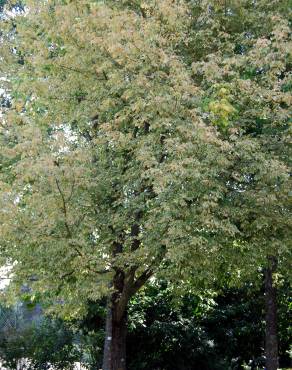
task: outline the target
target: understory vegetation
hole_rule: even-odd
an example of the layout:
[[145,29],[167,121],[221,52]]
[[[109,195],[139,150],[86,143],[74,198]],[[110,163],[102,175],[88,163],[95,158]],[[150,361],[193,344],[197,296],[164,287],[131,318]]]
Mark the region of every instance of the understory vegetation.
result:
[[[134,299],[130,303],[127,345],[128,349],[128,370],[179,369],[221,370],[242,369],[243,364],[253,369],[260,369],[264,367],[265,360],[264,347],[264,304],[263,289],[256,289],[249,285],[238,289],[229,289],[218,295],[210,292],[205,295],[187,295],[180,301],[175,300],[172,291],[164,281],[159,284],[151,284]],[[30,360],[30,370],[45,370],[50,363],[57,369],[72,369],[75,362],[80,362],[90,370],[96,369],[97,364],[102,365],[102,350],[104,338],[105,302],[88,302],[88,313],[83,319],[72,322],[64,322],[59,319],[47,318],[41,313],[39,304],[26,302],[12,310],[1,308],[1,318],[0,355],[8,369],[15,369],[18,361],[23,358]],[[281,299],[278,303],[279,317],[279,356],[281,368],[287,368],[292,365],[289,353],[291,341],[291,329],[290,325],[292,317],[289,286],[282,286],[280,290]]]

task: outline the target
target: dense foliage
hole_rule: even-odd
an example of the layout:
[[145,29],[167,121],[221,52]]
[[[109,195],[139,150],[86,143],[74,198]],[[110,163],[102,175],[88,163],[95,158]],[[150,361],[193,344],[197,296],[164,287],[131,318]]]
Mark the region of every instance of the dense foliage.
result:
[[[289,0],[225,0],[101,1],[27,0],[17,7],[17,2],[9,2],[2,16],[0,85],[2,97],[0,136],[0,253],[2,263],[11,266],[10,297],[20,295],[22,284],[29,284],[32,293],[41,297],[47,307],[68,319],[78,319],[88,311],[88,301],[96,302],[107,297],[107,316],[104,370],[125,369],[125,342],[129,302],[151,278],[163,278],[173,283],[177,295],[201,288],[218,290],[250,281],[260,287],[259,277],[265,276],[266,316],[266,352],[273,363],[268,370],[277,368],[276,291],[283,282],[291,280],[291,128],[291,9]],[[192,336],[194,342],[201,340]]]
[[208,263],[210,254],[214,255],[223,232],[233,236],[234,232],[227,219],[219,219],[216,213],[218,202],[224,195],[224,184],[221,179],[227,163],[224,153],[228,146],[219,139],[215,129],[204,124],[195,111],[194,96],[197,90],[191,78],[191,71],[175,53],[176,46],[187,36],[187,9],[183,3],[165,3],[155,12],[144,18],[126,7],[122,9],[96,3],[52,4],[49,10],[46,2],[30,2],[30,13],[19,21],[17,37],[8,37],[9,51],[12,43],[17,51],[6,55],[14,107],[7,111],[1,136],[3,145],[1,233],[2,256],[20,262],[14,265],[15,281],[21,284],[33,275],[39,277],[31,283],[35,289],[65,299],[71,315],[79,314],[80,304],[89,297],[95,299],[106,293],[110,280],[121,280],[119,305],[121,312],[129,298],[155,273],[162,268],[185,267],[183,261],[193,259],[193,271]]

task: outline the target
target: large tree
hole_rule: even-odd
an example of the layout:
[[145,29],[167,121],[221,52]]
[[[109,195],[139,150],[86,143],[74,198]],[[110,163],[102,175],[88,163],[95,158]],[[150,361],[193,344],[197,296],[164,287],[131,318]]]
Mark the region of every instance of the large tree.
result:
[[233,270],[238,274],[253,273],[264,265],[267,291],[267,369],[275,369],[277,365],[275,286],[272,281],[276,272],[287,270],[291,240],[290,194],[289,111],[291,103],[291,54],[288,0],[269,1],[166,1],[127,1],[102,3],[94,1],[28,1],[24,17],[3,20],[8,31],[2,34],[2,71],[14,105],[3,112],[1,138],[3,148],[1,160],[1,242],[3,259],[14,262],[14,279],[16,286],[28,280],[33,288],[51,296],[56,310],[79,315],[84,301],[108,295],[107,339],[105,345],[104,369],[124,368],[127,307],[129,299],[153,275],[164,270],[170,278],[194,279],[198,281],[210,278],[212,269],[232,263],[247,265]]
[[3,112],[1,127],[1,212],[0,216],[1,254],[3,261],[13,263],[13,290],[27,282],[32,289],[52,298],[53,309],[72,316],[81,315],[84,302],[108,295],[108,311],[103,370],[125,369],[125,343],[128,301],[153,275],[162,270],[169,270],[178,275],[189,267],[185,261],[191,261],[193,275],[200,271],[206,276],[225,235],[232,236],[235,232],[226,218],[219,218],[218,202],[224,197],[225,187],[224,172],[227,167],[226,153],[230,144],[221,140],[214,126],[204,123],[197,110],[197,99],[202,94],[192,78],[192,70],[182,52],[188,43],[191,14],[185,1],[141,2],[51,1],[28,1],[24,16],[4,19],[6,30],[2,42],[3,59],[2,70],[8,84],[13,107]]

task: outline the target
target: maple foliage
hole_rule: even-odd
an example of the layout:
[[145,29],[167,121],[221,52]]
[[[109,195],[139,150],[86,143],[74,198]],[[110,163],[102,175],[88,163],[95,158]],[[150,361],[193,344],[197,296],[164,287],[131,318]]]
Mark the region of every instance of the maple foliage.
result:
[[153,276],[163,275],[188,289],[188,283],[202,285],[228,275],[228,283],[252,277],[274,257],[278,264],[278,279],[287,274],[291,256],[291,32],[289,0],[170,1],[29,1],[22,7],[22,16],[4,16],[1,22],[3,28],[1,44],[1,84],[10,103],[3,106],[1,115],[0,240],[2,261],[12,265],[13,281],[10,288],[15,292],[25,281],[54,304],[50,307],[68,317],[79,316],[86,311],[85,302],[112,293],[118,305],[118,318],[125,312],[130,298]]
[[[228,221],[217,218],[216,211],[219,201],[224,195],[224,183],[220,178],[228,163],[225,153],[229,146],[220,139],[215,128],[204,123],[197,111],[196,100],[199,90],[192,80],[192,70],[175,50],[187,39],[189,10],[184,2],[164,1],[154,8],[154,3],[141,4],[144,16],[126,6],[122,8],[93,2],[39,2],[28,2],[29,12],[18,20],[17,33],[8,42],[9,48],[13,43],[17,53],[6,53],[6,66],[10,71],[10,84],[13,106],[3,117],[2,140],[10,143],[3,147],[2,155],[9,159],[9,178],[5,178],[7,171],[2,171],[1,216],[1,236],[2,256],[17,262],[14,266],[14,280],[20,284],[29,279],[35,289],[64,299],[64,304],[53,308],[79,313],[84,299],[96,299],[107,292],[109,282],[117,271],[121,271],[131,295],[164,266],[179,266],[183,270],[185,260],[207,260],[208,255],[215,253],[218,242],[214,236],[223,232],[233,236],[234,230]],[[24,63],[18,62],[20,53]]]
[[[242,20],[247,11],[253,11],[247,19],[248,27],[243,23],[236,26],[228,17],[208,17],[214,28],[222,34],[222,45],[209,54],[204,61],[198,60],[192,64],[196,80],[203,87],[202,108],[204,120],[219,127],[224,137],[232,147],[229,159],[231,164],[226,182],[229,192],[225,209],[240,232],[240,236],[228,257],[238,259],[248,255],[247,259],[243,258],[242,262],[250,267],[242,269],[242,273],[253,274],[260,264],[266,264],[267,256],[278,256],[282,271],[287,276],[291,259],[291,103],[291,32],[287,2],[283,1],[268,2],[262,1],[252,6],[250,2],[232,3],[228,11],[236,18]],[[261,18],[264,26],[259,28]]]

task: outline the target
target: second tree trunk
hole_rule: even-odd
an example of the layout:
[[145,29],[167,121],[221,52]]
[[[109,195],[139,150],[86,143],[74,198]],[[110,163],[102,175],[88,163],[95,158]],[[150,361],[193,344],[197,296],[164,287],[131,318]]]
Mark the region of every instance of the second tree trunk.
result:
[[265,295],[266,317],[266,334],[265,343],[266,365],[266,370],[277,370],[279,366],[278,359],[278,347],[277,324],[277,305],[276,288],[273,282],[273,274],[276,270],[277,265],[277,261],[275,257],[270,257],[268,260],[268,266],[265,271]]

